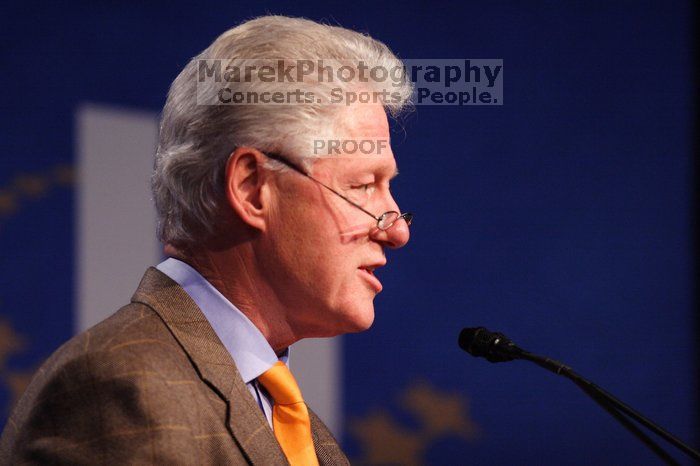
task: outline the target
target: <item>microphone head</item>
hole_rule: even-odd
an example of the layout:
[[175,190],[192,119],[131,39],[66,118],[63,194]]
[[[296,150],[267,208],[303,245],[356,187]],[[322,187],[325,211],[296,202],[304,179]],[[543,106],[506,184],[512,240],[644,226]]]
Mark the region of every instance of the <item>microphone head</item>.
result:
[[476,357],[483,357],[492,363],[509,361],[516,359],[519,349],[503,334],[496,332],[492,332],[483,327],[465,328],[460,332],[458,342],[461,349]]

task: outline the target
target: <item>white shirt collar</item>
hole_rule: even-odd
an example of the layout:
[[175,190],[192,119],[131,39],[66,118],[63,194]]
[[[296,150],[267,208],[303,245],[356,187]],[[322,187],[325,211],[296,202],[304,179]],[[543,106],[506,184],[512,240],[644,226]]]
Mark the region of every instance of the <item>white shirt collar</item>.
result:
[[175,258],[168,258],[157,266],[158,270],[164,273],[180,285],[194,301],[203,313],[226,349],[231,355],[244,382],[249,383],[273,366],[279,359],[288,365],[289,348],[281,358],[277,356],[261,332],[244,314],[193,268],[187,264]]

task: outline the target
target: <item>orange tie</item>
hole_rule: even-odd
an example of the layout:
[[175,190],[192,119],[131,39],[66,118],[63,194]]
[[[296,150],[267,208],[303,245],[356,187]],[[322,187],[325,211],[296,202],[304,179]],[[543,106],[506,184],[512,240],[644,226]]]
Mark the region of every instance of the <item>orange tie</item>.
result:
[[301,392],[292,374],[283,362],[278,361],[274,366],[258,377],[258,381],[262,384],[272,397],[274,401],[273,410],[273,425],[274,433],[285,455],[291,466],[319,466],[316,455],[311,434],[310,420],[307,407],[302,397]]

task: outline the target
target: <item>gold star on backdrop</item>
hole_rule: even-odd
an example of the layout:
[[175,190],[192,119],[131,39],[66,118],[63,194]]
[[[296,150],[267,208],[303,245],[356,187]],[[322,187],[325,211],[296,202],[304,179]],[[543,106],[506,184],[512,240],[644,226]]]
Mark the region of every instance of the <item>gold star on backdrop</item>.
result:
[[18,352],[25,348],[26,344],[25,340],[20,336],[16,334],[8,322],[4,319],[0,317],[0,371],[5,372],[6,362],[10,355]]
[[381,412],[376,412],[361,421],[352,422],[351,429],[354,435],[360,439],[365,451],[365,455],[363,463],[373,465],[388,465],[419,466],[425,449],[427,446],[419,434],[414,433],[404,428],[390,418],[388,414]]
[[375,410],[363,418],[352,421],[350,425],[350,432],[358,439],[363,456],[352,461],[353,464],[361,464],[373,466],[386,466],[390,465],[413,466],[425,464],[425,454],[433,442],[448,436],[459,437],[467,441],[474,441],[478,436],[481,428],[471,419],[467,400],[462,395],[440,391],[425,381],[418,381],[405,389],[398,399],[401,406],[418,420],[418,429],[406,428],[396,421],[385,411]]
[[27,196],[34,199],[40,198],[45,194],[49,187],[49,183],[44,177],[37,175],[21,175],[16,178],[15,183],[18,189]]
[[48,170],[46,173],[24,174],[19,174],[13,178],[7,186],[0,188],[0,218],[8,218],[19,212],[23,206],[23,201],[32,200],[37,200],[45,198],[52,189],[59,187],[67,188],[72,186],[75,181],[74,169],[68,165],[58,165]]
[[8,406],[13,406],[19,399],[29,384],[34,374],[34,369],[23,371],[18,371],[8,372],[3,378],[6,384],[10,389],[12,398]]
[[420,419],[427,435],[435,437],[442,435],[457,435],[469,440],[477,437],[479,431],[478,427],[471,419],[467,400],[460,395],[440,392],[423,381],[417,383],[405,391],[401,401],[406,410],[410,412]]
[[62,186],[68,186],[73,184],[75,176],[74,173],[73,168],[69,166],[57,166],[53,171],[53,176],[55,181],[57,185]]
[[8,408],[17,401],[29,383],[35,370],[26,370],[12,371],[7,368],[7,362],[10,356],[23,350],[28,346],[25,339],[16,333],[10,324],[4,319],[0,317],[0,381],[9,388],[12,400],[5,406]]
[[17,207],[16,197],[14,193],[7,191],[0,191],[0,215],[8,215],[14,213]]

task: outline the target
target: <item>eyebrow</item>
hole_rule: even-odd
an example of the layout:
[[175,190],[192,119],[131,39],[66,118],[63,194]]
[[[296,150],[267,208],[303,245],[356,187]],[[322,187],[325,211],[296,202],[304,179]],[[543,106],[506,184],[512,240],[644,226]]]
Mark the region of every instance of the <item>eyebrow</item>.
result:
[[354,175],[349,175],[350,177],[359,176],[373,176],[375,180],[379,179],[383,179],[390,182],[396,178],[399,174],[398,167],[394,167],[393,171],[389,168],[383,165],[375,165],[373,166],[365,167],[359,172]]
[[395,166],[393,172],[389,171],[385,166],[381,165],[376,165],[373,167],[366,167],[366,173],[378,174],[385,178],[389,181],[391,181],[399,175],[399,170],[397,166]]
[[373,173],[380,176],[380,177],[385,179],[389,182],[390,182],[396,178],[399,174],[399,172],[398,167],[396,167],[393,172],[388,171],[383,168],[379,168],[378,170],[372,170]]

